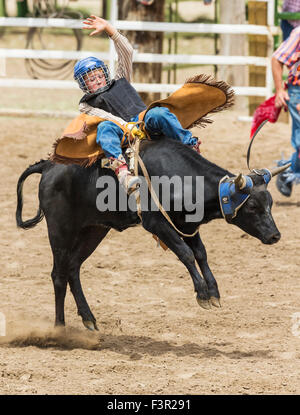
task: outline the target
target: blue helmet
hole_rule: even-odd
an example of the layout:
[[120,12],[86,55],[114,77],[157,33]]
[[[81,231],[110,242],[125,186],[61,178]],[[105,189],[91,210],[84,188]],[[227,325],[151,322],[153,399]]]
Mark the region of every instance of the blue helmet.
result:
[[105,86],[100,87],[96,90],[102,92],[108,89],[111,84],[111,80],[109,70],[107,66],[103,61],[95,57],[89,57],[80,60],[75,64],[74,71],[74,78],[77,82],[82,90],[87,93],[95,92],[96,91],[91,91],[86,83],[87,78],[89,72],[94,71],[98,69],[99,71],[99,75],[103,76],[104,73],[106,83]]

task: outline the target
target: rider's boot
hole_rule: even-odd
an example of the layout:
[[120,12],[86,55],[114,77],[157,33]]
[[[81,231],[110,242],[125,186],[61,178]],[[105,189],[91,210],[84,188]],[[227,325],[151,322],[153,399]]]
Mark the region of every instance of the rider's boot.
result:
[[139,186],[140,181],[139,177],[135,176],[129,171],[128,166],[125,159],[122,154],[117,158],[110,158],[111,162],[111,167],[114,171],[116,174],[120,183],[124,188],[128,194],[130,194],[136,190]]

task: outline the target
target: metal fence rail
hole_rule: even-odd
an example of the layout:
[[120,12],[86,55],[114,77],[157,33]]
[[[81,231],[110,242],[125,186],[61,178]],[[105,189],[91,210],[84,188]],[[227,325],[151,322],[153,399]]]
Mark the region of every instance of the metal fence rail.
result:
[[[274,0],[268,0],[268,26],[245,25],[179,23],[125,21],[117,20],[117,0],[111,0],[111,16],[110,20],[117,29],[131,30],[191,33],[215,33],[267,35],[272,46],[273,36],[279,33],[278,27],[274,26],[274,19],[272,19],[272,9],[274,11]],[[272,78],[270,56],[265,58],[252,56],[190,55],[185,54],[171,55],[140,53],[134,52],[134,62],[193,64],[198,65],[254,65],[266,67],[266,87],[260,87],[233,87],[237,95],[254,96],[263,96],[268,97],[272,95]],[[77,52],[73,51],[18,49],[0,49],[0,59],[18,58],[29,59],[66,59],[75,60],[92,55],[101,57],[101,59],[109,61],[112,74],[113,76],[116,59],[116,54],[111,40],[109,52],[95,52],[83,51]],[[0,17],[0,27],[32,27],[77,29],[82,27],[82,21],[71,19],[39,18],[10,18]],[[60,88],[68,89],[77,87],[74,81],[12,79],[4,78],[0,79],[0,87],[10,87],[15,86],[27,88]],[[136,83],[135,88],[141,92],[172,92],[182,85],[172,84],[150,84]]]

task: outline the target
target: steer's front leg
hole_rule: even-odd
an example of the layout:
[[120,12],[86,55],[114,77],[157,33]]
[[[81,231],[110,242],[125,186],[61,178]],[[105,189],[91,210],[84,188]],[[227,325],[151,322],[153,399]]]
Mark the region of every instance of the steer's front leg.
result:
[[220,300],[220,295],[217,283],[211,271],[207,261],[207,255],[206,250],[200,237],[198,233],[194,237],[190,238],[183,238],[187,244],[192,250],[205,280],[207,284],[211,304],[216,307],[221,307]]
[[196,300],[202,308],[209,309],[211,308],[209,299],[210,297],[206,281],[200,275],[195,264],[195,257],[193,251],[163,217],[158,213],[156,214],[152,212],[145,212],[143,215],[143,227],[148,231],[155,235],[173,251],[178,258],[187,268],[193,280],[195,292],[197,293]]

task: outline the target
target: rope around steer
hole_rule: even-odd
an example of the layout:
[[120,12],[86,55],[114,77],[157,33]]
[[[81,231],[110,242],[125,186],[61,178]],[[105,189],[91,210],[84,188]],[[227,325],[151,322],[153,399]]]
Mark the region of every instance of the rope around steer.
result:
[[[145,138],[145,135],[142,139],[140,135],[136,137],[135,145],[131,145],[129,144],[135,155],[135,161],[134,172],[137,177],[138,175],[138,164],[140,164],[142,171],[147,182],[148,188],[153,199],[156,205],[165,218],[170,224],[181,236],[186,237],[192,237],[196,235],[199,231],[199,225],[196,230],[193,234],[186,234],[180,231],[175,225],[161,204],[152,186],[150,178],[144,163],[139,154],[140,141]],[[139,194],[136,195],[137,208],[137,212],[142,222],[141,212],[140,197],[139,192],[134,192]]]

